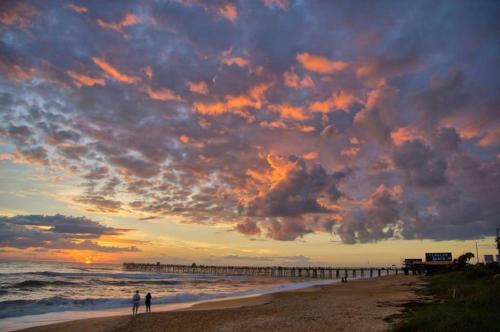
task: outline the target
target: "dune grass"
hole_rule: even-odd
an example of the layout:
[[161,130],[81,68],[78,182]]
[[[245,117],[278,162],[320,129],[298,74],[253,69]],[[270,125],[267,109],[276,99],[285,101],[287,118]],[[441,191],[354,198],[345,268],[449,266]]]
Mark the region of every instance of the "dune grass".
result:
[[434,302],[417,306],[407,312],[401,321],[393,326],[393,330],[398,332],[415,331],[451,331],[455,332],[464,331],[478,332],[500,331],[500,268],[471,267],[464,270],[441,273],[427,277],[428,285],[424,291],[427,295],[431,295],[435,298]]

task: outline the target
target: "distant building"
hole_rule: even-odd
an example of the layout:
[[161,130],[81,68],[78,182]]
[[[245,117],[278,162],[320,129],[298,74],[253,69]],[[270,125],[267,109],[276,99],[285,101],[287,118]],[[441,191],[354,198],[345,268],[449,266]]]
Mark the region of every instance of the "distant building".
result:
[[422,263],[422,259],[418,258],[406,258],[408,259],[404,259],[403,266],[407,268],[412,268],[418,265],[421,265]]

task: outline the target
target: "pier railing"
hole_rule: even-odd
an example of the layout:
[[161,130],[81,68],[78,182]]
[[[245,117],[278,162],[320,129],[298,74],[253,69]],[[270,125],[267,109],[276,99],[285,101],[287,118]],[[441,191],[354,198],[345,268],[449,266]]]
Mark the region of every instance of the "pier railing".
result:
[[[229,266],[195,265],[164,264],[130,263],[123,263],[123,269],[126,271],[163,273],[186,273],[199,274],[222,275],[255,276],[298,278],[310,278],[333,279],[338,279],[342,277],[359,278],[378,277],[388,275],[397,275],[404,270],[400,268],[392,267],[387,268],[381,267],[349,268],[345,267],[292,267],[274,266],[270,267],[252,266]],[[408,270],[406,270],[404,274],[408,274]]]

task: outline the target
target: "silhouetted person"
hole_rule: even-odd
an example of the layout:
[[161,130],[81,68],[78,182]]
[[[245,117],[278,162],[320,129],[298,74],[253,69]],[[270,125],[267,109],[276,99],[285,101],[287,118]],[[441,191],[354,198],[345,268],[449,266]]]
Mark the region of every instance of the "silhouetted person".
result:
[[151,312],[151,301],[152,297],[150,293],[147,293],[146,297],[145,295],[145,300],[146,312]]
[[133,303],[133,315],[137,314],[138,312],[139,307],[140,303],[140,297],[139,292],[140,291],[136,290],[135,294],[134,294],[132,299]]

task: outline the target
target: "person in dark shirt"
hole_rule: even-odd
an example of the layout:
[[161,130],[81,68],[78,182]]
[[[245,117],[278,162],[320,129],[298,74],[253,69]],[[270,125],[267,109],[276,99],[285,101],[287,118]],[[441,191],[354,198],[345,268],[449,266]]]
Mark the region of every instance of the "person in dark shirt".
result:
[[147,293],[147,295],[145,297],[146,312],[151,312],[151,301],[152,297],[150,293]]

